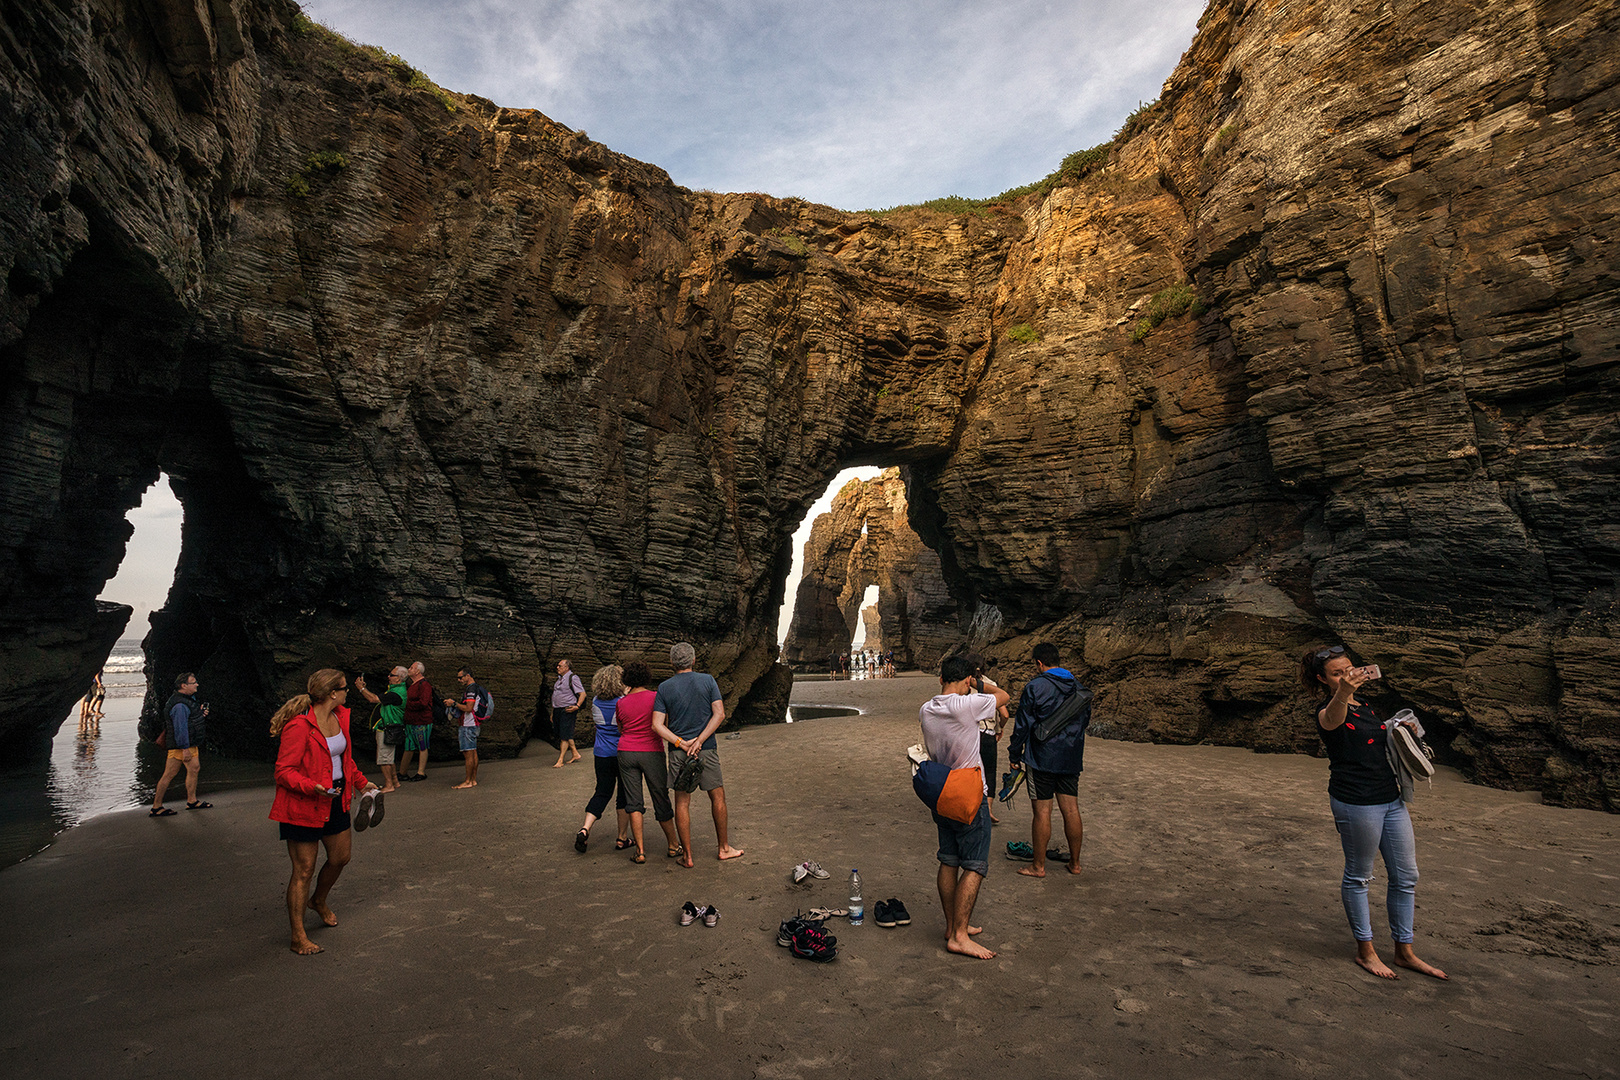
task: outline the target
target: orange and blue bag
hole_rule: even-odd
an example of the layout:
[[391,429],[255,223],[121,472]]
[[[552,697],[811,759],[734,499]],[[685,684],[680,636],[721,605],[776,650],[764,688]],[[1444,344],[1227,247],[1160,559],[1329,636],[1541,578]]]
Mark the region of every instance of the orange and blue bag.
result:
[[914,790],[923,803],[942,817],[964,824],[969,824],[975,819],[984,801],[984,787],[981,770],[977,767],[957,769],[949,769],[932,759],[918,762],[913,778]]

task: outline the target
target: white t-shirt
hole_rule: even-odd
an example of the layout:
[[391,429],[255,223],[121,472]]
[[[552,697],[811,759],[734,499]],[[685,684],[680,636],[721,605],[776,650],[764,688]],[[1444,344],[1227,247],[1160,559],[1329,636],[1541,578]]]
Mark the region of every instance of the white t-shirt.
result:
[[980,753],[979,724],[995,716],[996,699],[990,694],[937,694],[920,708],[919,715],[925,747],[930,759],[952,769],[978,767],[982,772],[983,765]]
[[328,749],[331,756],[334,782],[343,776],[342,758],[347,746],[345,738],[341,731],[337,734],[326,738]]

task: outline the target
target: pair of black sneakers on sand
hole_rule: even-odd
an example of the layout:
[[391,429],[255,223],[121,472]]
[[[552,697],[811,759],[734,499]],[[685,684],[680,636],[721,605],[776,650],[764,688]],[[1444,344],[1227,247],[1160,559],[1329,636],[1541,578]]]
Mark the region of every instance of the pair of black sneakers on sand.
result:
[[900,925],[909,925],[911,921],[909,913],[899,899],[891,898],[886,901],[878,901],[874,907],[874,920],[879,927],[890,928]]

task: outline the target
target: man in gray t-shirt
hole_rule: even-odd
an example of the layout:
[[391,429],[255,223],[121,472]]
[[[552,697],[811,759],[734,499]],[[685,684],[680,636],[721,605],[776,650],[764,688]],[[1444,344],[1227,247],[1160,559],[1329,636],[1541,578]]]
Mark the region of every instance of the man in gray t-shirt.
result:
[[695,648],[684,641],[671,647],[670,655],[675,674],[660,683],[654,703],[652,719],[654,731],[669,744],[669,777],[677,777],[690,756],[697,757],[699,768],[686,786],[673,788],[673,807],[683,866],[694,866],[690,830],[690,804],[692,791],[700,787],[709,794],[718,843],[718,857],[721,861],[741,856],[744,851],[728,844],[728,816],[715,732],[726,718],[721,692],[712,676],[695,672]]

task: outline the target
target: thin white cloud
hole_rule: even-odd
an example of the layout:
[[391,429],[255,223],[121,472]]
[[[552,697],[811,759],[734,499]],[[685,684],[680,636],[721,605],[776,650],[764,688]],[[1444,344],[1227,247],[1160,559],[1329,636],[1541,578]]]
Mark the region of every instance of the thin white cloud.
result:
[[307,12],[353,38],[397,52],[444,85],[517,107],[534,107],[626,154],[660,165],[688,187],[798,195],[845,208],[888,205],[948,194],[983,196],[1045,176],[1068,153],[1106,140],[1139,101],[1153,99],[1192,36],[1201,0],[1171,0],[1149,7],[1117,0],[1008,0],[989,4],[967,0],[892,0],[885,2],[774,0],[437,0],[309,0]]

